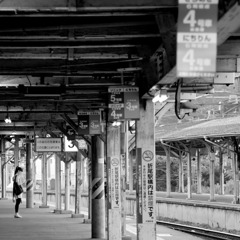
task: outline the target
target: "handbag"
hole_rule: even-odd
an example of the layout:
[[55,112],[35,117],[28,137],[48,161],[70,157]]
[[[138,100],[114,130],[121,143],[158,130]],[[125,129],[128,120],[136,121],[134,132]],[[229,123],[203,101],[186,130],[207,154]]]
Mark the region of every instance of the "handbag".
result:
[[22,193],[23,193],[23,189],[21,185],[18,185],[18,183],[14,181],[13,193],[18,196],[19,195]]

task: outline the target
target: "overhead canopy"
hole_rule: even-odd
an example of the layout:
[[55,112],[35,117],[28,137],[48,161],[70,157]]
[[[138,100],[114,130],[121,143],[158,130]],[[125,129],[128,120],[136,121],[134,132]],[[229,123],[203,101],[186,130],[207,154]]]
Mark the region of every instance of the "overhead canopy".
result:
[[236,116],[236,117],[229,118],[217,119],[206,121],[190,123],[187,124],[191,126],[189,126],[181,128],[177,130],[172,129],[172,132],[170,129],[168,133],[159,132],[156,132],[156,141],[162,141],[160,140],[168,141],[172,141],[189,140],[202,138],[206,137],[217,138],[215,137],[220,137],[239,136],[240,134],[240,116]]

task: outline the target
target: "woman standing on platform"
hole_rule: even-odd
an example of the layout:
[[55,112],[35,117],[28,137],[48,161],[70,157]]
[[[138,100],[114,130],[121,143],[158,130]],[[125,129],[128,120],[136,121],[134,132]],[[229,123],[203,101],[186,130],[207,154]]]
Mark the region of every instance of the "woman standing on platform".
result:
[[19,206],[22,201],[22,196],[23,190],[22,186],[23,182],[23,178],[22,176],[23,170],[22,168],[17,166],[15,170],[14,176],[13,179],[13,202],[15,202],[15,213],[14,217],[17,218],[22,218],[22,216],[18,213],[19,209]]

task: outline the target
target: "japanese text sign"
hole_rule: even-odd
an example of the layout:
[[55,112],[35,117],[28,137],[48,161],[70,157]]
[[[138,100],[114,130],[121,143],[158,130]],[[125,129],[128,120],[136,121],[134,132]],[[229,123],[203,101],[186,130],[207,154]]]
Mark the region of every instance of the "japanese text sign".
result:
[[36,138],[35,140],[35,144],[36,152],[61,152],[62,150],[62,139],[60,138]]
[[110,187],[109,190],[109,196],[110,204],[111,208],[120,208],[121,199],[120,196],[120,161],[118,157],[116,156],[110,158],[109,170],[108,170],[110,175],[109,182],[110,183],[108,183]]
[[128,119],[139,119],[140,115],[139,110],[139,88],[137,87],[126,87],[121,86],[117,87],[109,87],[108,91],[109,93],[109,102],[108,109],[109,107],[108,121],[112,121]]
[[155,173],[156,169],[155,166],[154,156],[153,152],[149,150],[139,149],[137,150],[138,160],[138,193],[139,197],[138,202],[138,220],[142,223],[154,223],[155,219],[156,194],[155,196],[156,188]]
[[101,134],[100,115],[100,111],[79,111],[78,114],[78,134],[81,135],[94,135]]
[[213,77],[216,71],[217,43],[217,28],[218,6],[218,0],[179,0],[178,26],[177,41],[177,77]]

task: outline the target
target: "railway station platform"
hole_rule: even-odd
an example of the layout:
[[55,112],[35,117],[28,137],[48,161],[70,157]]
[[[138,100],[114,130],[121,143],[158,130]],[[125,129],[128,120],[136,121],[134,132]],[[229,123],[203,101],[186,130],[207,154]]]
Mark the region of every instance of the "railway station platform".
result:
[[[14,203],[9,199],[7,200],[0,200],[0,239],[3,240],[64,240],[91,240],[91,224],[82,223],[76,218],[71,218],[70,214],[53,214],[53,207],[47,208],[39,208],[37,203],[34,208],[28,210],[25,206],[25,200],[20,207],[20,212],[23,217],[22,219],[18,219],[14,218]],[[157,225],[157,240],[199,240],[202,239],[188,234],[173,230],[166,227]],[[136,240],[136,220],[132,217],[127,217],[127,224],[126,229],[128,234],[132,240]]]

